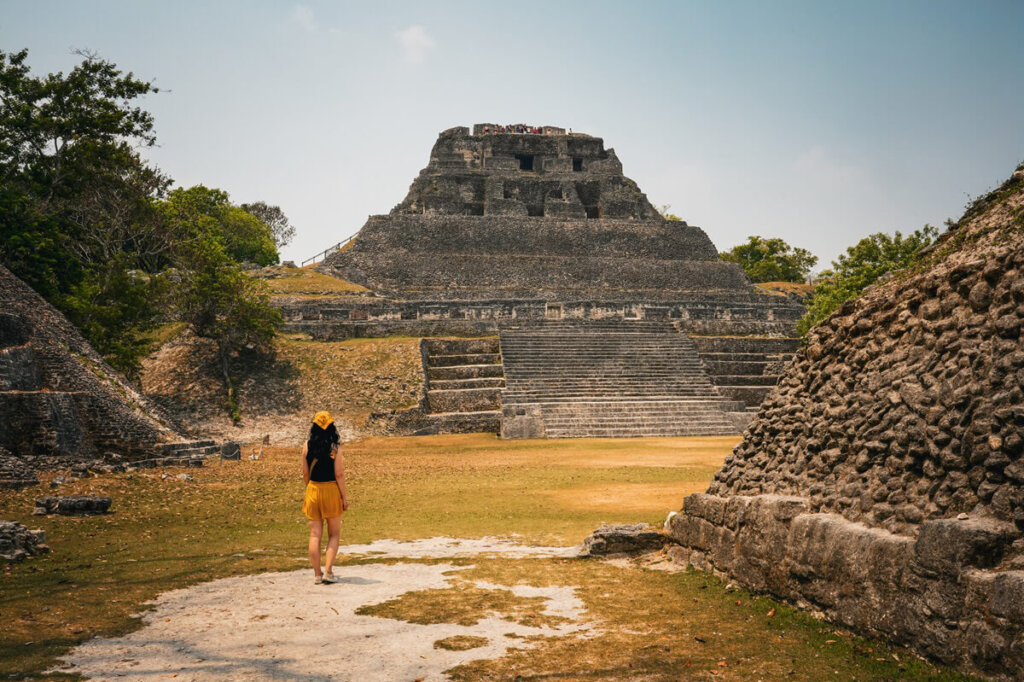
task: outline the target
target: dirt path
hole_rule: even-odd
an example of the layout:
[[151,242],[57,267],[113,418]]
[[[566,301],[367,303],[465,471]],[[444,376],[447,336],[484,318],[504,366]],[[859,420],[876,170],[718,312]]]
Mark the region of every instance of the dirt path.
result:
[[[68,653],[60,670],[99,680],[133,679],[220,680],[445,680],[444,671],[471,660],[500,657],[510,649],[530,646],[524,638],[561,636],[587,629],[579,622],[584,608],[571,587],[531,588],[509,587],[516,596],[545,598],[543,615],[565,621],[556,626],[534,627],[489,615],[470,625],[443,623],[425,625],[355,613],[362,606],[382,603],[412,591],[447,588],[466,567],[449,564],[394,563],[337,567],[338,584],[314,586],[310,569],[219,580],[163,594],[143,617],[144,627],[123,637],[91,640]],[[563,556],[574,554],[575,548],[520,546],[506,540],[434,538],[410,542],[380,541],[367,545],[344,546],[341,553],[376,557]],[[458,636],[479,638],[477,647],[463,652],[434,647],[436,641]],[[476,587],[491,590],[499,586],[480,583]]]

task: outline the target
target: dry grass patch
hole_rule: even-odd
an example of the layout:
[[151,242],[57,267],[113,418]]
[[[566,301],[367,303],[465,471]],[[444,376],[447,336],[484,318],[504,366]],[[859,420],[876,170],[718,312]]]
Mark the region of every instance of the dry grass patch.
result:
[[653,509],[676,510],[680,505],[680,501],[687,495],[697,492],[703,492],[707,487],[707,475],[689,481],[654,483],[633,483],[604,485],[548,491],[543,491],[553,503],[564,509],[589,510],[599,510],[619,516],[631,514],[646,515]]
[[396,619],[417,624],[453,623],[464,626],[473,626],[486,617],[496,617],[523,625],[536,627],[561,625],[570,622],[567,618],[544,613],[548,599],[540,596],[529,597],[516,595],[508,589],[482,587],[462,578],[455,578],[447,588],[412,591],[392,600],[359,608],[356,614]]
[[327,275],[315,270],[311,267],[301,268],[280,267],[272,269],[275,276],[261,276],[263,271],[257,271],[255,276],[265,281],[272,294],[344,294],[365,293],[371,291],[360,285]]
[[584,618],[593,628],[586,633],[550,638],[532,638],[533,648],[513,651],[499,659],[475,661],[448,671],[455,680],[527,679],[676,681],[681,679],[766,680],[965,680],[970,678],[917,659],[907,652],[859,638],[844,630],[831,627],[775,601],[740,590],[727,589],[721,581],[696,571],[673,574],[619,566],[592,560],[539,559],[507,560],[485,560],[461,574],[465,580],[481,580],[507,585],[553,586],[576,585],[576,593],[586,606]]
[[434,648],[455,651],[464,651],[482,647],[487,645],[489,641],[487,638],[481,637],[462,635],[458,635],[434,641]]

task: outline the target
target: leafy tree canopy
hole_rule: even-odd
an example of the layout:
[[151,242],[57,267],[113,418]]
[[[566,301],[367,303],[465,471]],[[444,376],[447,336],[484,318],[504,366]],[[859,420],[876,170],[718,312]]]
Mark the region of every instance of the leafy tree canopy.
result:
[[220,190],[198,185],[191,188],[173,190],[161,207],[163,213],[173,227],[178,240],[215,239],[222,243],[225,254],[237,263],[249,262],[261,265],[270,265],[278,262],[278,254],[270,226],[249,212],[230,203],[228,194]]
[[261,220],[270,230],[277,248],[279,249],[291,242],[297,230],[291,224],[279,206],[269,205],[261,201],[252,203],[244,203],[240,205],[241,209]]
[[798,332],[804,334],[829,316],[846,301],[857,297],[868,287],[884,275],[906,268],[916,262],[922,249],[934,243],[940,231],[932,225],[927,225],[904,237],[898,230],[891,236],[885,233],[872,234],[850,247],[832,263],[834,269],[822,273],[821,281],[816,283],[807,313],[798,324]]
[[[0,54],[0,261],[67,315],[106,359],[130,377],[136,375],[148,346],[146,334],[160,320],[179,318],[189,323],[198,334],[217,340],[230,401],[235,399],[230,376],[230,359],[239,352],[267,349],[280,319],[260,283],[246,276],[238,265],[243,261],[266,265],[278,262],[275,241],[292,236],[281,209],[260,203],[251,212],[231,204],[225,192],[200,186],[168,193],[172,181],[142,159],[137,149],[155,144],[152,116],[136,102],[158,89],[94,55],[80,52],[83,61],[69,72],[36,77],[27,66],[27,50]],[[164,276],[172,268],[176,276]]]
[[0,55],[0,261],[37,290],[81,328],[87,339],[118,368],[131,376],[137,369],[141,346],[136,342],[140,332],[150,327],[156,315],[150,278],[129,278],[131,270],[157,266],[167,238],[153,218],[153,202],[166,188],[170,181],[157,170],[144,164],[136,149],[154,144],[153,117],[134,102],[157,89],[90,53],[79,53],[84,60],[69,72],[34,77],[27,66],[27,50]]
[[749,237],[748,242],[734,247],[728,251],[719,254],[723,260],[739,264],[753,282],[769,282],[774,281],[803,282],[817,262],[818,258],[805,249],[792,247],[781,238],[766,238],[754,235]]

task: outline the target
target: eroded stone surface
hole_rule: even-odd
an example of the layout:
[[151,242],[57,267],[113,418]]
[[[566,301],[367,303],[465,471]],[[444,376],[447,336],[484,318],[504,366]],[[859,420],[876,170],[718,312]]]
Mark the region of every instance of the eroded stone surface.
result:
[[584,540],[581,555],[586,556],[599,556],[617,554],[633,554],[661,550],[670,539],[657,529],[645,523],[631,524],[606,525],[600,527]]
[[58,497],[49,496],[36,499],[33,513],[37,515],[57,514],[64,515],[90,515],[107,513],[112,503],[112,498],[101,496],[64,496]]

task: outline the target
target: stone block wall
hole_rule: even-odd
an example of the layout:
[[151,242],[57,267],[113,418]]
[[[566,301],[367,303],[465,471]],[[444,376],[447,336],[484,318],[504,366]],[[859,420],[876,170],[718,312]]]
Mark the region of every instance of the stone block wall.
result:
[[803,494],[810,499],[813,511],[829,512],[893,531],[913,534],[921,521],[979,510],[1024,529],[1024,352],[1019,335],[1024,316],[1024,241],[996,241],[988,248],[955,255],[928,271],[885,286],[845,307],[810,334],[806,348],[794,360],[787,375],[762,406],[757,420],[708,489],[711,494]]
[[1024,678],[1024,562],[1013,558],[1021,549],[1013,546],[1019,536],[1012,524],[985,517],[962,519],[934,519],[923,522],[916,538],[853,522],[837,514],[814,512],[808,498],[768,495],[723,497],[696,493],[685,499],[683,511],[670,519],[667,530],[678,545],[669,550],[678,561],[721,574],[751,590],[773,593],[807,609],[820,612],[831,621],[911,647],[930,657],[1000,679]]

